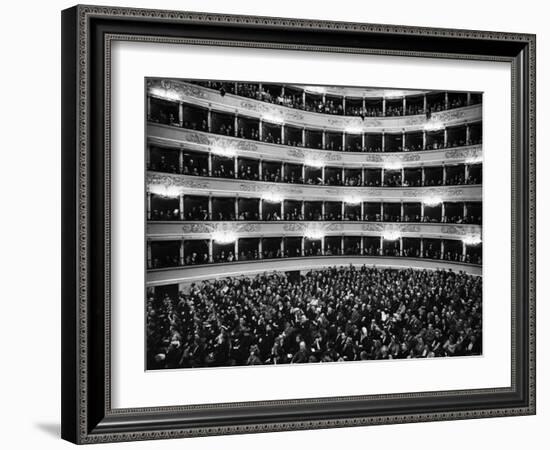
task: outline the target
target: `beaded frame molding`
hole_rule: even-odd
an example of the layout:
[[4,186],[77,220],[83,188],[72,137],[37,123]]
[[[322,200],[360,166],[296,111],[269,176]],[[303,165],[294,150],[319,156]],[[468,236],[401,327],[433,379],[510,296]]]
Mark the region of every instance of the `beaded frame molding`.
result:
[[[535,414],[535,35],[523,34],[280,18],[213,14],[79,5],[62,11],[62,437],[77,444],[339,427]],[[349,53],[510,62],[512,75],[512,193],[512,298],[511,387],[502,388],[324,398],[129,409],[112,409],[111,404],[110,310],[110,106],[111,44],[115,41],[132,41]]]

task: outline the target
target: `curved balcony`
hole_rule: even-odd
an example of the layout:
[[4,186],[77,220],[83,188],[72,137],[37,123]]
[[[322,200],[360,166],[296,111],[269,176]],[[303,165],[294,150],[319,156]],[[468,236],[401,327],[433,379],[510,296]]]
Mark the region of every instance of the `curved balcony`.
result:
[[421,130],[433,124],[452,126],[481,120],[482,115],[482,109],[480,104],[472,105],[431,113],[429,119],[425,113],[413,115],[386,117],[370,117],[342,116],[315,112],[292,108],[227,93],[222,96],[219,91],[207,88],[199,85],[178,80],[148,79],[148,96],[174,102],[189,103],[200,107],[230,114],[237,114],[268,122],[300,127],[306,127],[329,131],[362,133],[371,132],[396,132]]
[[467,238],[481,238],[481,226],[477,225],[424,223],[408,223],[404,224],[392,223],[371,223],[342,221],[344,222],[269,222],[248,222],[244,223],[226,222],[171,222],[148,222],[147,227],[147,238],[155,240],[171,240],[184,238],[188,240],[199,239],[197,240],[209,239],[218,233],[226,233],[236,238],[254,238],[280,236],[284,237],[291,236],[301,236],[313,234],[320,236],[392,236],[437,239],[452,239],[461,240]]
[[482,202],[466,202],[462,201],[444,202],[430,198],[412,202],[371,202],[354,201],[353,197],[340,201],[319,201],[283,199],[272,193],[259,198],[180,195],[176,197],[150,192],[147,195],[147,219],[152,222],[203,222],[207,221],[241,223],[254,221],[267,223],[284,221],[301,223],[310,221],[325,222],[361,222],[378,223],[382,222],[403,223],[414,223],[465,224],[482,225]]
[[334,151],[321,149],[313,149],[302,147],[294,147],[228,136],[223,136],[201,131],[184,129],[174,126],[149,122],[147,126],[148,145],[156,145],[168,149],[181,149],[182,145],[187,149],[198,152],[221,153],[230,157],[244,158],[300,164],[307,162],[313,165],[336,165],[340,167],[360,167],[373,168],[434,166],[445,164],[464,164],[479,163],[482,158],[482,144],[434,150],[426,150],[415,152],[391,152],[379,153]]
[[348,256],[333,256],[331,257],[317,257],[291,258],[265,261],[244,261],[203,266],[170,268],[153,270],[149,271],[146,283],[148,287],[176,284],[181,284],[185,285],[203,280],[222,277],[241,276],[251,276],[268,271],[278,271],[282,272],[295,271],[305,271],[327,267],[352,265],[357,266],[367,265],[368,266],[438,270],[452,269],[456,271],[463,271],[471,275],[482,276],[482,268],[478,265],[454,262],[433,260],[421,258],[396,257]]
[[389,256],[412,257],[480,264],[482,256],[482,239],[480,226],[450,224],[337,222],[253,222],[240,223],[207,221],[194,223],[186,222],[149,222],[147,229],[147,266],[149,270],[230,262],[286,259],[296,257],[325,256]]
[[205,177],[154,172],[149,171],[146,176],[146,185],[149,192],[170,197],[177,197],[181,195],[191,195],[228,197],[261,198],[267,195],[272,198],[306,200],[349,202],[359,203],[368,201],[373,202],[418,202],[428,199],[435,199],[439,202],[470,201],[481,201],[482,195],[482,185],[466,185],[455,187],[450,186],[436,187],[378,187],[374,188],[347,186],[303,185],[233,179],[209,179]]
[[319,112],[334,115],[373,117],[416,115],[453,109],[483,102],[481,92],[419,90],[407,89],[403,90],[395,89],[364,87],[268,83],[218,81],[214,80],[183,80],[192,84],[211,89],[223,95],[227,93],[302,110]]

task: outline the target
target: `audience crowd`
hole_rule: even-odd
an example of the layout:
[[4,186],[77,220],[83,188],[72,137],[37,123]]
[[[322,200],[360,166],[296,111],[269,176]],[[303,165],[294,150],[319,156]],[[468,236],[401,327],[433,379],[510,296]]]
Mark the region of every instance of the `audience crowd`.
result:
[[[269,163],[263,162],[261,176],[258,163],[251,160],[240,160],[236,176],[234,170],[234,160],[223,157],[227,161],[214,164],[210,173],[208,171],[207,160],[188,158],[184,161],[181,169],[173,162],[167,160],[162,154],[157,160],[149,162],[148,170],[197,176],[248,180],[253,181],[276,182],[298,184],[369,187],[382,185],[381,180],[381,169],[369,169],[363,178],[361,174],[361,169],[347,170],[346,175],[342,176],[342,169],[335,167],[325,167],[325,179],[323,180],[321,169],[311,171],[308,167],[304,178],[302,172],[302,166],[295,164],[286,164],[283,174],[281,168]],[[409,187],[481,184],[481,172],[471,170],[469,176],[465,178],[463,166],[456,166],[457,173],[452,174],[448,173],[444,182],[442,169],[435,175],[426,176],[423,184],[420,170],[413,170],[410,174],[406,168],[404,179],[400,172],[385,172],[383,187]]]
[[147,368],[152,369],[305,363],[480,355],[482,351],[482,278],[459,272],[404,269],[400,270],[349,266],[311,271],[298,277],[277,273],[266,273],[250,278],[224,278],[191,285],[188,293],[180,292],[177,298],[149,295],[147,302]]
[[[329,150],[336,151],[378,153],[383,152],[405,152],[429,150],[435,150],[482,144],[481,136],[468,139],[463,138],[451,138],[445,143],[442,135],[431,138],[425,146],[418,140],[407,142],[405,146],[398,144],[386,144],[382,149],[381,137],[375,142],[368,142],[364,145],[361,144],[361,138],[343,143],[342,134],[333,134],[328,136],[324,146],[320,137],[303,140],[301,130],[295,128],[296,133],[292,134],[288,126],[288,135],[283,142],[281,138],[281,132],[278,125],[273,126],[272,130],[264,129],[261,135],[257,123],[235,128],[233,119],[225,118],[232,123],[223,122],[212,124],[209,130],[207,119],[197,118],[191,121],[187,120],[180,124],[173,114],[166,114],[161,111],[150,117],[150,120],[171,125],[178,126],[188,129],[214,133],[219,135],[259,141],[287,146]],[[315,132],[320,133],[320,130]]]
[[[397,213],[375,213],[365,212],[361,219],[360,207],[352,208],[348,206],[342,216],[340,204],[335,202],[336,207],[325,209],[324,216],[320,207],[309,207],[302,212],[302,207],[289,207],[282,215],[281,210],[265,211],[260,220],[258,207],[240,208],[236,216],[233,206],[233,199],[229,199],[227,208],[219,209],[209,214],[206,206],[193,206],[188,209],[183,216],[184,220],[191,221],[260,221],[343,221],[390,222],[413,222],[467,224],[481,224],[482,220],[481,210],[473,214],[447,213],[442,216],[440,211],[427,213],[423,216],[418,213],[411,212],[403,214]],[[155,208],[151,210],[150,220],[163,221],[182,220],[179,209],[159,209]]]
[[204,81],[197,81],[193,83],[209,88],[217,90],[222,94],[230,93],[260,101],[313,112],[328,114],[367,117],[396,116],[426,114],[467,106],[465,99],[461,97],[450,98],[446,106],[444,99],[429,99],[425,111],[422,96],[408,100],[404,110],[402,100],[387,101],[384,115],[381,97],[377,99],[369,99],[363,104],[362,98],[347,97],[345,107],[342,96],[326,95],[324,99],[322,93],[307,93],[304,97],[304,91],[297,88],[285,87],[284,92],[280,86],[273,86],[256,83],[244,83]]

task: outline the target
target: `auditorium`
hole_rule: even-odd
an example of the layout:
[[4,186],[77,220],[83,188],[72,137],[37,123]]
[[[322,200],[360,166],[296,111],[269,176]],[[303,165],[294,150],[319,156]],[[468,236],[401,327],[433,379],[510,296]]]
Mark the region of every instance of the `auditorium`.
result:
[[482,109],[483,93],[416,89],[306,85],[293,83],[146,78],[146,149],[144,199],[146,206],[146,282],[144,298],[146,325],[146,370],[449,357],[482,355]]

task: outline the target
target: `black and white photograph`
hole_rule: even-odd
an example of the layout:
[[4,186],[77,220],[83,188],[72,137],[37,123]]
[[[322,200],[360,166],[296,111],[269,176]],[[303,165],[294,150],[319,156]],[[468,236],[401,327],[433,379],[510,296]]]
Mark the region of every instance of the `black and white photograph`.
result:
[[366,361],[377,360],[483,356],[482,214],[483,208],[483,92],[471,92],[377,87],[312,85],[258,81],[149,78],[145,80],[146,159],[145,164],[146,237],[145,336],[147,370]]

